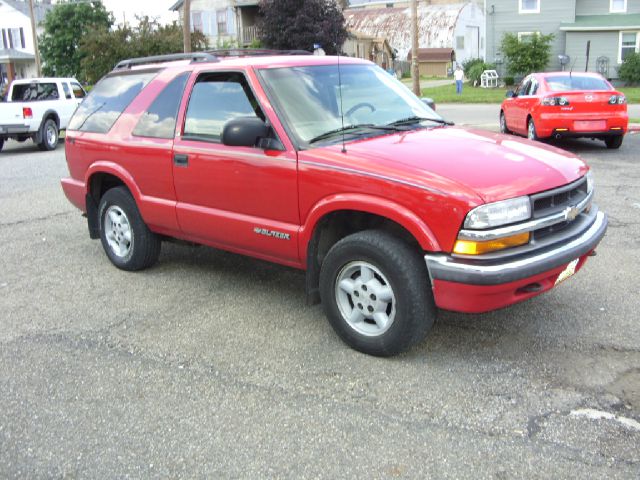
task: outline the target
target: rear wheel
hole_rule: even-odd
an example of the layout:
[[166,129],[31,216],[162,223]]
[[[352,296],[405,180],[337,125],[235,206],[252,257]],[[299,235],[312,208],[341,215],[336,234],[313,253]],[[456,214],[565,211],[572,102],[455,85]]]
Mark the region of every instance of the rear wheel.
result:
[[623,136],[621,135],[615,135],[617,136],[606,137],[605,140],[606,147],[609,149],[619,149],[622,144],[623,140]]
[[503,111],[501,111],[500,114],[500,132],[504,134],[508,134],[511,133],[507,126],[506,121],[505,115]]
[[539,140],[534,122],[532,118],[529,118],[527,127],[527,138],[531,140],[535,141]]
[[59,137],[59,131],[56,122],[50,118],[46,120],[42,126],[41,140],[38,146],[41,150],[46,151],[50,151],[55,149],[58,143]]
[[424,339],[435,319],[436,311],[425,265],[419,253],[397,238],[383,231],[370,230],[349,235],[334,245],[328,253],[321,267],[320,288],[324,310],[333,328],[346,344],[364,353],[379,356],[391,356],[404,351]]
[[99,208],[100,236],[103,247],[110,261],[118,268],[130,271],[140,270],[152,266],[158,259],[161,247],[161,242],[157,235],[150,231],[144,222],[140,214],[133,198],[127,189],[123,187],[116,187],[107,191],[100,200]]
[[4,143],[4,139],[2,138],[0,138],[0,151],[2,150]]

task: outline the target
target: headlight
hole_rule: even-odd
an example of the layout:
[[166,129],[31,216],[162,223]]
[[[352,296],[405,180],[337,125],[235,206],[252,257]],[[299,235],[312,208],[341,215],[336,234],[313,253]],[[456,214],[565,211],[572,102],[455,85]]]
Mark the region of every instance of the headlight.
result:
[[531,203],[529,197],[525,196],[498,202],[482,205],[474,209],[468,213],[464,223],[464,227],[470,229],[484,229],[513,223],[526,220],[531,217]]
[[592,171],[590,171],[586,174],[587,186],[587,194],[589,194],[593,191],[594,185],[594,183]]

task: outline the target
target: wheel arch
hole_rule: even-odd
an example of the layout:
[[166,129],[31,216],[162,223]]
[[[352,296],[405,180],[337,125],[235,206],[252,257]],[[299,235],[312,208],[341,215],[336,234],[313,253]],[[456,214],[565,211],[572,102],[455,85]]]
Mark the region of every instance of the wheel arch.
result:
[[313,304],[319,302],[319,277],[320,267],[327,252],[339,240],[350,234],[369,229],[379,229],[390,232],[402,239],[413,247],[422,251],[440,251],[439,243],[427,225],[411,211],[400,205],[390,201],[364,195],[339,195],[333,198],[322,200],[309,214],[306,222],[299,235],[299,247],[300,255],[306,266],[306,290],[308,303]]

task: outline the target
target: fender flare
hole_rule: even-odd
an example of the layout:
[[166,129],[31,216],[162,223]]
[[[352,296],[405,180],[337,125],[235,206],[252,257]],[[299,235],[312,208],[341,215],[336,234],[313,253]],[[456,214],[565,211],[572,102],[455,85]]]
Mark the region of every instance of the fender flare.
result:
[[38,143],[42,142],[43,132],[43,127],[45,122],[47,118],[52,117],[56,123],[59,132],[60,129],[60,119],[58,113],[52,109],[48,109],[43,115],[38,129],[35,134],[35,143]]
[[439,243],[428,225],[413,212],[407,208],[395,202],[375,196],[363,194],[336,194],[322,199],[314,205],[307,216],[298,236],[300,258],[306,263],[308,247],[319,221],[328,214],[339,211],[357,211],[377,215],[388,219],[398,224],[407,230],[417,241],[424,251],[441,251]]

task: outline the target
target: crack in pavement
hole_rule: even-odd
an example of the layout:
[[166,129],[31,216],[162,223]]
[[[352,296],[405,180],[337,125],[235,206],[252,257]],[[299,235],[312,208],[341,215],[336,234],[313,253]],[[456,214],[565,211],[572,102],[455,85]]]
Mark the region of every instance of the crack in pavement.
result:
[[8,227],[26,224],[47,220],[54,218],[71,214],[75,212],[75,210],[70,210],[62,212],[54,213],[47,216],[41,217],[37,217],[28,219],[24,219],[12,222],[4,223],[0,223],[0,227]]

